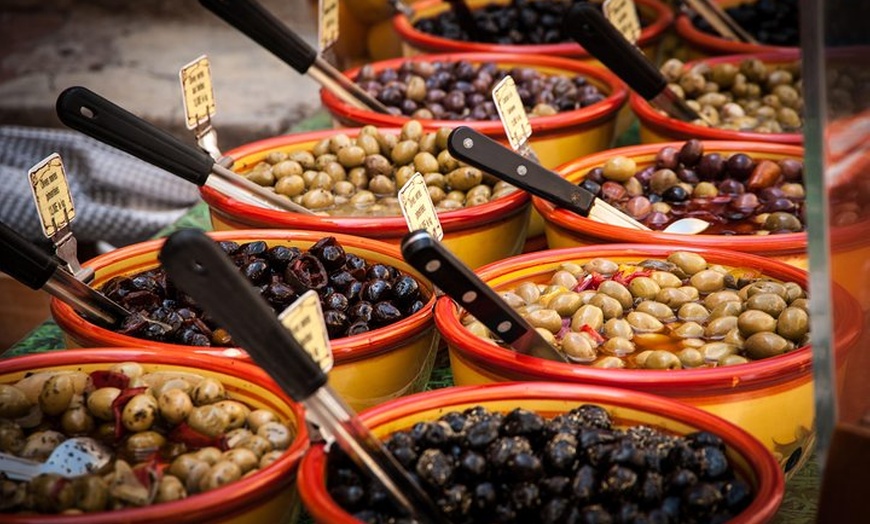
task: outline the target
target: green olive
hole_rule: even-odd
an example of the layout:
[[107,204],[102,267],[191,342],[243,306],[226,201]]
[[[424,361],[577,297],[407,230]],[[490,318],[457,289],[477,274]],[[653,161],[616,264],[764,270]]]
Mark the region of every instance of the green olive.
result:
[[333,206],[335,197],[331,192],[320,188],[309,190],[302,197],[301,204],[305,207],[314,210],[323,209]]
[[628,289],[634,297],[646,300],[647,299],[654,299],[660,290],[661,288],[656,281],[651,278],[642,276],[633,279],[629,284]]
[[606,179],[618,182],[624,182],[633,177],[637,170],[637,165],[633,159],[621,156],[616,156],[607,160],[603,167],[603,174]]
[[557,312],[551,309],[539,309],[529,314],[526,318],[533,327],[538,327],[543,328],[553,333],[557,333],[562,328],[561,317]]
[[77,496],[75,504],[76,508],[85,512],[96,512],[106,510],[108,503],[108,485],[103,478],[97,475],[85,475],[73,479]]
[[420,173],[439,172],[439,163],[435,156],[427,152],[420,152],[415,155],[413,159],[413,168]]
[[576,332],[580,331],[584,325],[589,327],[597,332],[604,325],[604,313],[602,309],[596,305],[586,304],[580,307],[574,314],[571,321],[571,329]]
[[404,140],[419,141],[422,137],[424,132],[422,124],[418,121],[414,120],[409,120],[403,124],[400,134],[400,140]]
[[745,348],[744,347],[745,341],[745,337],[741,333],[740,328],[733,328],[727,332],[725,336],[722,340],[722,342],[733,345],[741,349]]
[[274,165],[286,160],[288,156],[286,152],[280,151],[273,151],[268,153],[265,160],[270,164]]
[[94,418],[85,405],[80,405],[66,410],[61,417],[61,426],[65,434],[70,435],[86,435],[92,432],[95,426]]
[[369,186],[369,190],[376,195],[395,195],[397,190],[396,187],[396,183],[394,179],[384,175],[375,175],[370,181]]
[[775,333],[767,332],[760,332],[754,334],[746,339],[745,344],[746,355],[750,358],[756,360],[770,357],[782,354],[791,349],[789,341],[783,337]]
[[340,165],[345,168],[348,169],[355,167],[362,166],[366,158],[366,151],[361,147],[352,145],[339,150],[337,154],[337,160]]
[[737,327],[738,321],[738,317],[734,316],[723,316],[710,321],[705,328],[705,337],[712,340],[720,339],[724,337],[728,331]]
[[476,168],[468,166],[464,166],[453,170],[445,176],[446,181],[449,187],[455,190],[466,191],[482,183],[483,176],[481,171]]
[[24,447],[26,441],[23,430],[20,425],[9,420],[0,418],[0,452],[10,453],[18,455]]
[[668,287],[666,288],[662,288],[656,297],[656,301],[657,301],[666,305],[672,309],[677,309],[684,304],[692,301],[692,296],[684,290],[677,288]]
[[669,351],[663,350],[654,350],[644,359],[644,368],[649,369],[679,369],[682,367],[682,363],[677,355]]
[[667,260],[677,265],[687,275],[691,276],[703,270],[707,269],[707,261],[700,255],[696,253],[690,252],[677,251],[668,256]]
[[672,331],[673,335],[679,338],[688,339],[700,338],[705,335],[705,328],[696,322],[688,321],[689,322],[684,322]]
[[683,368],[694,368],[702,366],[705,362],[702,354],[697,348],[690,347],[679,350],[677,354]]
[[719,362],[724,356],[737,354],[739,350],[736,346],[722,342],[711,342],[703,345],[699,350],[703,356],[705,361],[712,363]]
[[454,158],[450,155],[449,151],[445,149],[438,153],[437,158],[438,165],[439,167],[437,171],[439,171],[442,173],[448,173],[459,167],[459,162]]
[[176,477],[185,483],[190,473],[190,472],[199,467],[200,464],[204,465],[206,468],[210,466],[192,453],[187,453],[179,456],[174,459],[169,466],[168,471],[171,475]]
[[156,419],[158,408],[158,403],[155,398],[149,394],[137,394],[125,405],[122,411],[122,422],[125,428],[129,431],[135,432],[148,430],[152,425]]
[[195,406],[200,406],[217,402],[226,398],[226,392],[222,383],[216,379],[210,378],[206,378],[199,382],[193,389],[190,396]]
[[164,475],[159,482],[155,499],[155,502],[169,502],[183,499],[187,497],[187,493],[184,487],[184,485],[179,478],[173,475]]
[[250,410],[246,405],[240,402],[232,400],[226,400],[215,403],[215,406],[225,411],[229,418],[228,429],[235,429],[241,427],[246,423]]
[[619,357],[627,355],[634,352],[636,348],[635,344],[630,340],[623,337],[617,336],[608,339],[602,344],[601,348],[603,352]]
[[623,307],[618,300],[604,293],[597,293],[590,299],[589,304],[600,308],[604,315],[604,319],[617,318],[621,318],[624,313]]
[[256,434],[270,442],[273,449],[282,450],[289,447],[293,439],[293,435],[287,426],[277,421],[272,421],[264,424],[259,427]]
[[200,460],[204,461],[210,465],[214,465],[222,459],[223,453],[219,448],[212,446],[201,448],[194,453],[194,456]]
[[298,175],[291,175],[280,179],[275,186],[276,193],[292,197],[303,194],[305,187],[305,183],[302,177]]
[[351,140],[346,134],[342,133],[337,133],[331,137],[330,142],[329,151],[334,154],[336,154],[343,149],[351,146]]
[[391,158],[394,163],[398,165],[403,165],[412,163],[415,156],[419,151],[419,145],[417,141],[407,139],[398,142],[392,150],[391,154]]
[[571,362],[590,363],[596,358],[596,352],[586,337],[579,333],[575,332],[569,332],[563,336],[561,348]]
[[272,444],[266,439],[258,435],[253,435],[238,442],[234,449],[248,449],[255,453],[258,457],[262,457],[266,453],[273,450]]
[[727,366],[743,364],[750,362],[748,359],[740,355],[733,354],[729,355],[726,355],[719,360],[718,364],[721,366]]
[[651,314],[637,311],[630,311],[626,317],[628,324],[632,327],[635,332],[642,333],[656,333],[661,332],[664,328],[663,323]]
[[32,502],[36,509],[43,513],[60,513],[74,507],[76,500],[75,486],[72,482],[68,482],[59,475],[54,473],[44,473],[38,475],[31,480],[28,489],[28,493],[32,498]]
[[725,275],[717,271],[706,269],[696,272],[690,279],[690,284],[702,294],[707,294],[722,290],[725,284]]
[[333,183],[334,184],[339,182],[347,180],[347,171],[340,163],[336,162],[328,162],[322,169],[323,173],[329,176]]
[[596,367],[610,369],[620,369],[626,367],[626,363],[622,358],[615,356],[606,356],[592,363],[592,367]]
[[743,302],[739,301],[734,301],[722,302],[712,309],[707,320],[710,321],[725,316],[738,316],[744,309]]
[[757,293],[748,298],[745,303],[746,310],[758,310],[766,313],[775,318],[778,317],[787,306],[786,300],[778,294],[772,293]]
[[42,390],[39,395],[39,406],[43,413],[50,416],[60,415],[68,408],[75,392],[72,380],[67,374],[58,374],[49,378],[43,385]]
[[339,156],[335,154],[329,154],[320,155],[316,157],[315,161],[315,165],[313,170],[318,171],[323,171],[327,165],[332,164],[336,164],[340,166],[339,160]]
[[712,293],[706,296],[703,301],[704,306],[711,311],[711,316],[713,316],[714,312],[720,304],[727,302],[736,302],[740,304],[742,310],[742,303],[743,301],[740,295],[736,292],[732,290],[724,290]]
[[701,304],[696,302],[689,302],[680,306],[677,312],[677,318],[683,321],[704,322],[707,320],[710,314],[708,310]]
[[283,451],[278,450],[274,450],[263,454],[259,461],[258,465],[260,469],[266,468],[279,459],[283,455]]
[[536,284],[529,282],[523,282],[513,291],[524,300],[526,305],[537,303],[541,296],[541,292]]
[[606,280],[600,284],[598,288],[599,293],[605,294],[617,300],[625,311],[633,306],[633,297],[629,290],[621,283],[611,280]]
[[276,179],[271,170],[261,169],[255,169],[245,175],[246,179],[258,185],[266,187],[272,186],[276,183]]
[[28,413],[32,405],[27,399],[24,393],[15,386],[6,384],[0,384],[0,418],[13,419],[21,417]]
[[360,133],[356,139],[356,145],[363,149],[366,156],[380,153],[380,146],[377,140],[373,135]]
[[247,424],[252,432],[256,433],[263,424],[270,422],[277,422],[278,418],[272,411],[264,409],[257,409],[250,412],[247,417]]
[[809,330],[809,319],[808,314],[805,310],[798,307],[787,307],[782,312],[777,319],[776,332],[783,337],[796,343],[800,342]]
[[243,475],[244,474],[257,468],[259,464],[259,459],[255,453],[248,449],[239,448],[235,449],[231,449],[223,453],[221,460],[226,460],[234,463],[238,465]]
[[756,333],[763,332],[773,332],[776,330],[777,320],[769,314],[759,310],[748,309],[740,314],[738,318],[738,322],[737,326],[742,336],[748,337]]
[[376,198],[374,194],[370,191],[366,190],[362,190],[354,194],[350,199],[350,203],[358,208],[362,208],[370,206],[376,203]]
[[653,300],[646,300],[641,302],[635,307],[635,311],[649,314],[664,323],[669,323],[676,319],[673,310],[666,304]]
[[125,440],[122,445],[123,455],[131,459],[132,462],[140,462],[161,451],[166,444],[166,439],[160,432],[150,431],[142,431],[130,434]]
[[571,273],[565,270],[560,269],[556,271],[550,279],[551,284],[557,285],[565,288],[570,290],[574,288],[578,283],[578,279]]
[[161,416],[168,422],[172,424],[177,424],[185,420],[189,415],[193,409],[193,402],[190,396],[182,390],[178,389],[172,389],[162,393],[158,399],[158,406]]
[[629,340],[634,337],[634,331],[631,324],[627,320],[620,318],[611,318],[605,322],[602,331],[603,335],[608,338],[620,337]]
[[186,421],[190,427],[210,437],[216,437],[227,430],[229,423],[229,415],[224,411],[214,405],[205,405],[196,407],[192,410]]
[[556,312],[561,317],[571,317],[583,305],[580,295],[571,291],[559,294],[551,300],[549,307]]
[[20,454],[22,458],[32,459],[40,462],[44,462],[55,448],[67,438],[62,433],[51,430],[46,430],[42,431],[37,431],[27,436]]
[[613,275],[619,269],[619,265],[617,263],[607,259],[601,258],[594,258],[582,266],[584,270],[589,273],[599,273],[606,276]]
[[660,289],[665,288],[677,288],[682,286],[682,280],[671,272],[663,271],[653,271],[649,278],[653,280],[658,285]]

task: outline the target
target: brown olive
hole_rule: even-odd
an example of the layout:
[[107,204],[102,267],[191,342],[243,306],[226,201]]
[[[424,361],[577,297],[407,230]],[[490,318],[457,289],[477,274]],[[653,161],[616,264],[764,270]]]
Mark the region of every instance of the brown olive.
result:
[[285,449],[289,447],[293,439],[293,436],[290,430],[282,423],[272,421],[274,422],[268,422],[260,426],[257,431],[257,436],[263,437],[271,444],[273,449]]
[[122,446],[123,454],[126,457],[132,459],[132,462],[138,462],[143,461],[156,453],[160,452],[167,442],[165,437],[161,434],[155,431],[143,431],[131,434],[127,437]]
[[222,460],[226,460],[237,464],[243,474],[257,468],[259,464],[259,459],[255,453],[249,449],[239,448],[227,450],[222,456]]
[[205,462],[212,466],[219,462],[223,456],[223,452],[219,448],[212,446],[201,448],[194,453],[194,455],[196,458]]
[[84,475],[73,479],[77,496],[75,504],[76,508],[85,512],[96,512],[106,510],[108,503],[108,485],[102,477],[95,475]]
[[57,374],[48,379],[43,385],[42,390],[39,395],[39,406],[43,413],[50,416],[59,415],[65,411],[69,406],[75,392],[72,380],[67,374]]
[[253,433],[257,432],[262,425],[271,422],[277,422],[278,418],[272,411],[264,409],[257,409],[250,412],[247,417],[247,425]]
[[273,447],[270,441],[263,437],[258,435],[253,435],[238,442],[234,449],[248,449],[255,453],[258,457],[262,457],[266,452],[273,451]]
[[273,450],[263,454],[259,461],[259,468],[261,469],[265,468],[269,466],[276,461],[283,455],[283,451],[277,450]]
[[93,431],[95,424],[93,417],[85,405],[82,405],[66,410],[61,417],[61,426],[65,434],[70,435],[86,435]]
[[227,413],[229,422],[227,428],[230,429],[234,429],[242,427],[246,423],[247,418],[251,411],[247,406],[240,402],[232,400],[224,400],[215,403],[215,406],[223,410]]
[[157,487],[157,493],[155,498],[155,502],[167,502],[184,499],[187,495],[184,485],[179,478],[173,475],[163,475]]
[[226,431],[229,423],[229,415],[221,409],[213,405],[196,406],[191,412],[187,419],[187,424],[193,429],[211,437],[215,437]]
[[0,384],[0,418],[13,419],[21,417],[28,413],[32,405],[27,399],[24,393],[15,386],[6,384]]
[[148,430],[156,420],[158,409],[158,404],[156,399],[149,394],[137,394],[125,405],[122,411],[122,422],[125,428],[129,431],[135,432]]
[[179,389],[171,389],[162,393],[158,399],[158,406],[161,416],[168,422],[172,424],[177,424],[185,420],[193,409],[193,402],[188,394]]
[[55,448],[67,438],[59,432],[51,430],[36,431],[27,436],[23,447],[20,453],[21,457],[35,460],[40,462],[44,462]]

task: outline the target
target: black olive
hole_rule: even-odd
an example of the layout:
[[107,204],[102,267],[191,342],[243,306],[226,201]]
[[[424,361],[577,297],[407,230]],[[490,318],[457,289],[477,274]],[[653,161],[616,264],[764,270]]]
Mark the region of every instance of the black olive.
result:
[[390,302],[386,301],[376,303],[373,308],[371,321],[380,326],[389,324],[401,319],[402,315],[401,311]]
[[330,338],[340,338],[347,332],[348,318],[346,314],[340,311],[332,309],[324,311],[324,320]]
[[259,259],[255,259],[251,262],[242,268],[242,272],[248,280],[257,285],[263,284],[270,275],[270,270],[268,264],[263,260]]
[[402,275],[393,282],[393,295],[400,306],[405,306],[417,300],[420,294],[418,282],[414,278],[407,275]]
[[496,505],[493,511],[493,518],[495,522],[515,522],[517,517],[516,512],[511,505],[507,504],[496,504]]
[[329,490],[332,497],[337,503],[344,507],[352,510],[357,508],[363,501],[365,497],[365,491],[360,485],[338,485]]
[[360,334],[366,332],[370,330],[368,323],[364,321],[357,321],[350,325],[347,330],[346,336],[351,336]]
[[542,507],[539,514],[540,522],[543,524],[554,524],[566,522],[565,516],[572,506],[568,500],[559,497],[549,499]]
[[594,468],[589,465],[583,465],[577,471],[572,481],[571,488],[571,493],[579,502],[584,503],[591,500],[598,492],[598,485],[597,476]]
[[343,271],[334,272],[329,275],[329,283],[336,288],[341,290],[345,290],[351,283],[356,281],[356,278],[349,272],[345,270],[341,270]]
[[456,484],[443,491],[443,496],[436,501],[436,504],[447,517],[452,521],[458,521],[469,513],[473,501],[472,496],[465,485],[461,484]]
[[725,505],[732,513],[736,514],[740,512],[748,506],[752,498],[751,489],[747,483],[739,479],[735,479],[726,483],[722,489]]
[[268,245],[263,241],[252,241],[244,244],[240,247],[239,251],[243,254],[251,256],[259,256],[264,254],[268,249]]
[[325,309],[331,309],[344,312],[348,309],[349,303],[348,298],[339,293],[333,292],[323,297],[322,304]]
[[610,429],[612,424],[611,418],[609,412],[599,406],[589,404],[585,404],[570,411],[569,414],[573,416],[579,417],[580,426],[591,428]]
[[566,433],[560,433],[547,444],[544,452],[545,462],[547,467],[550,471],[566,473],[572,471],[577,457],[577,440],[573,435]]
[[510,458],[518,453],[531,451],[531,445],[528,440],[522,437],[501,437],[488,446],[486,453],[488,460],[493,468],[499,469],[504,468]]
[[266,253],[265,257],[268,261],[273,269],[277,271],[283,271],[289,263],[300,255],[302,251],[298,248],[277,245],[270,248]]
[[632,502],[622,501],[619,506],[616,518],[618,522],[629,522],[636,523],[640,517],[640,511],[638,505]]
[[700,478],[708,480],[718,479],[727,472],[729,467],[727,458],[722,450],[711,446],[707,446],[696,451],[696,455],[698,458],[700,469]]
[[464,479],[469,480],[473,480],[481,478],[486,472],[487,463],[485,457],[481,454],[472,450],[466,450],[459,457],[458,469],[457,473]]
[[149,310],[154,308],[161,304],[162,301],[159,295],[150,291],[141,290],[143,291],[131,291],[125,294],[122,301],[123,305],[132,310]]
[[591,524],[608,523],[612,522],[612,518],[607,510],[599,504],[594,504],[583,508],[580,512],[580,519],[576,522],[582,522]]
[[540,415],[532,411],[520,408],[516,408],[506,415],[503,422],[503,431],[505,435],[512,436],[518,436],[537,437],[544,426],[544,420]]
[[641,502],[648,507],[659,505],[664,495],[664,479],[659,473],[652,471],[647,471],[644,475],[638,495]]
[[186,345],[195,346],[210,346],[210,342],[209,338],[203,334],[192,329],[183,329],[180,331],[181,335],[181,342]]
[[278,310],[282,310],[291,304],[297,297],[297,295],[291,287],[281,282],[269,285],[266,291],[265,296],[271,305]]
[[351,303],[359,299],[360,293],[363,287],[363,283],[357,280],[354,280],[345,288],[344,293]]
[[535,483],[527,482],[523,482],[515,485],[510,494],[510,500],[515,510],[521,512],[533,510],[539,506],[541,501],[539,489]]
[[669,202],[683,202],[690,196],[688,192],[683,186],[676,185],[667,189],[662,193],[662,197],[664,201]]
[[601,190],[601,185],[587,178],[580,183],[580,187],[587,190],[594,195],[599,195]]
[[678,520],[681,514],[682,502],[679,496],[669,496],[664,499],[661,504],[660,509],[666,516],[673,520]]
[[722,501],[723,497],[720,491],[715,488],[712,484],[704,482],[700,482],[687,488],[683,495],[684,506],[689,514],[696,516],[706,516],[712,514],[718,504]]
[[542,476],[543,470],[541,460],[530,451],[528,452],[523,451],[512,455],[506,460],[504,469],[507,476],[512,481],[528,481],[535,480]]
[[371,303],[364,301],[360,301],[350,306],[347,311],[348,316],[356,321],[361,321],[368,322],[372,317],[373,307]]
[[334,237],[324,237],[313,245],[309,250],[310,253],[319,259],[327,270],[333,270],[342,267],[345,263],[346,255],[344,250]]
[[285,280],[296,292],[300,294],[310,289],[316,290],[326,285],[328,281],[327,273],[321,262],[316,257],[305,254],[299,257],[288,265],[284,273]]
[[494,485],[490,482],[483,482],[475,486],[472,496],[472,506],[480,512],[483,513],[488,512],[496,503],[498,495]]
[[678,469],[668,476],[666,484],[667,484],[670,493],[675,494],[681,493],[684,489],[696,484],[698,482],[698,478],[696,474],[690,470],[686,469]]
[[222,241],[218,242],[219,247],[227,254],[231,255],[235,254],[239,249],[239,244],[233,241]]
[[422,481],[435,487],[444,487],[453,476],[454,464],[453,458],[438,449],[426,449],[420,456],[415,469]]
[[360,291],[360,300],[367,301],[373,303],[390,299],[392,296],[392,287],[390,283],[383,279],[376,278],[364,282]]
[[450,425],[442,421],[437,421],[428,424],[425,431],[420,440],[420,445],[427,447],[444,447],[448,444],[454,441],[454,433]]

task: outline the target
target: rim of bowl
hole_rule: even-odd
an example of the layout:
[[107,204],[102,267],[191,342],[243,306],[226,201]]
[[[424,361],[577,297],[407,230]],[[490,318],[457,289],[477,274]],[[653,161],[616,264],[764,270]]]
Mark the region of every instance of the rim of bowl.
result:
[[[11,523],[39,523],[61,522],[71,524],[106,524],[120,522],[160,522],[175,515],[195,514],[203,521],[244,513],[251,506],[273,496],[291,482],[292,476],[285,474],[287,469],[294,470],[310,445],[303,407],[294,401],[260,368],[252,364],[206,355],[162,352],[147,348],[105,348],[73,349],[32,354],[14,357],[4,360],[0,376],[34,369],[74,366],[84,364],[110,364],[126,361],[134,361],[144,364],[157,364],[181,366],[229,375],[245,380],[273,393],[290,406],[295,418],[296,436],[285,454],[272,465],[252,475],[225,486],[181,500],[156,504],[150,506],[75,515],[3,515],[3,521]],[[228,498],[235,498],[240,505],[231,515],[227,515],[225,504]]]
[[[686,137],[719,140],[740,140],[766,142],[794,145],[801,145],[803,141],[803,132],[787,133],[764,133],[744,131],[736,131],[696,125],[663,115],[653,108],[653,106],[637,93],[632,92],[629,97],[629,104],[632,110],[641,122],[641,125],[667,136],[678,134]],[[738,63],[743,60],[755,58],[765,63],[777,63],[792,62],[800,59],[800,53],[798,49],[789,49],[784,51],[749,54],[734,54],[700,59],[687,62],[684,67],[691,67],[699,63],[705,63],[713,65],[724,63]]]
[[[426,306],[412,315],[392,324],[356,335],[334,340],[331,345],[336,364],[344,364],[390,351],[398,344],[422,335],[429,325],[433,324],[432,311],[435,301],[435,295],[431,283],[410,266],[406,272],[414,276],[429,295]],[[92,323],[78,314],[67,304],[53,296],[50,302],[50,313],[64,332],[78,338],[85,337],[100,346],[145,347],[159,349],[167,352],[188,353],[211,355],[244,356],[248,358],[247,353],[239,354],[236,347],[199,347],[153,341],[120,334]],[[252,230],[206,232],[214,240],[252,241],[256,240],[275,241],[285,240],[314,242],[326,236],[334,236],[342,246],[364,248],[395,259],[403,265],[407,265],[396,246],[368,238],[339,234],[326,234],[316,231]],[[118,263],[134,256],[158,252],[166,239],[155,239],[117,249],[89,260],[82,265],[98,270]],[[130,273],[145,270],[133,267]]]
[[796,50],[798,46],[778,46],[763,44],[755,44],[731,40],[702,31],[693,24],[689,16],[681,14],[676,17],[674,28],[679,37],[687,42],[692,46],[718,55],[725,54],[742,54],[789,51]]
[[[532,204],[545,220],[570,231],[618,242],[662,242],[681,248],[701,245],[713,248],[726,248],[745,252],[788,253],[805,252],[807,243],[807,231],[759,237],[754,235],[735,235],[731,236],[706,234],[688,235],[655,231],[636,230],[599,222],[562,209],[539,197],[533,195]],[[603,165],[609,159],[615,156],[624,156],[634,158],[644,155],[653,155],[666,146],[681,148],[685,141],[627,146],[596,153],[570,161],[555,169],[558,174],[573,183],[580,179],[589,169]],[[702,140],[705,151],[740,152],[751,154],[773,154],[803,158],[804,150],[802,146],[759,142]]]
[[[668,371],[636,369],[608,369],[551,361],[520,354],[508,349],[485,342],[465,329],[458,320],[458,309],[455,302],[445,295],[436,302],[435,323],[445,340],[473,360],[486,362],[517,375],[530,376],[530,380],[550,380],[583,383],[655,392],[673,397],[710,396],[716,394],[734,394],[738,388],[743,392],[784,383],[810,370],[812,357],[811,345],[806,345],[785,354],[734,366]],[[664,258],[677,249],[672,246],[641,244],[603,244],[594,246],[565,248],[517,256],[486,265],[475,270],[479,277],[490,286],[492,279],[506,274],[555,262],[597,257]],[[731,267],[759,268],[764,276],[787,282],[795,282],[807,289],[808,272],[776,260],[740,252],[698,247],[680,247],[679,250],[699,253],[709,261]],[[834,327],[837,353],[845,352],[856,343],[861,333],[862,322],[860,308],[855,299],[837,285],[833,290],[833,300],[849,305],[838,309],[841,314]]]
[[[477,42],[468,42],[444,38],[417,30],[409,19],[401,14],[397,14],[392,19],[393,27],[401,40],[410,44],[419,49],[431,50],[437,52],[496,52],[526,54],[534,54],[571,57],[575,59],[595,59],[579,44],[572,41],[548,44],[502,45]],[[653,12],[653,22],[642,29],[637,44],[640,48],[652,44],[663,37],[665,32],[674,21],[674,12],[660,0],[636,0],[636,4]],[[445,3],[443,0],[425,0],[414,4],[417,12]],[[415,22],[419,19],[415,13]]]
[[[339,232],[371,238],[400,237],[407,233],[407,223],[402,215],[371,217],[355,217],[307,215],[265,208],[237,200],[208,186],[200,186],[200,193],[204,201],[211,207],[247,221],[253,220],[260,224],[289,228]],[[481,205],[448,211],[439,212],[438,217],[446,234],[500,221],[506,216],[520,211],[531,200],[527,192],[515,191],[509,194]],[[287,147],[310,141],[317,141],[342,133],[352,138],[358,135],[361,128],[341,128],[272,137],[242,145],[227,152],[228,156],[240,161],[243,157],[280,147]],[[400,133],[401,125],[380,129],[386,132]]]
[[[763,444],[739,427],[724,419],[684,403],[655,395],[632,392],[604,386],[547,382],[489,384],[447,388],[411,395],[368,409],[360,414],[361,420],[369,427],[375,427],[414,413],[472,402],[550,399],[563,399],[586,403],[604,403],[619,407],[649,411],[669,419],[683,422],[699,430],[711,431],[725,440],[729,449],[743,457],[758,481],[758,488],[752,503],[731,522],[763,522],[772,517],[781,503],[785,490],[784,474],[772,455]],[[298,487],[308,509],[318,522],[357,522],[335,503],[325,488],[326,455],[322,444],[312,447],[302,460],[298,477]]]
[[[445,53],[396,58],[370,63],[376,73],[388,67],[395,68],[406,62],[456,62],[462,60],[474,63],[489,62],[513,64],[518,67],[549,68],[582,75],[604,85],[609,94],[604,100],[580,109],[529,119],[534,135],[554,134],[569,134],[572,127],[592,127],[609,118],[613,118],[628,98],[628,88],[618,77],[606,69],[589,65],[579,61],[561,57],[512,53]],[[345,103],[328,90],[321,89],[321,101],[331,114],[340,119],[386,127],[399,127],[412,118],[405,116],[395,116],[357,108]],[[471,121],[416,119],[427,129],[465,125],[489,136],[497,137],[504,136],[504,129],[500,120]],[[352,80],[362,67],[356,67],[342,73]]]

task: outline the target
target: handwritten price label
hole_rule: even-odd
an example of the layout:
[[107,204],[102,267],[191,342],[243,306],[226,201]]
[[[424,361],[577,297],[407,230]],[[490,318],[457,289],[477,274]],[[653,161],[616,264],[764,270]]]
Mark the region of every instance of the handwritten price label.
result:
[[332,352],[321,306],[317,293],[313,290],[309,290],[301,296],[281,313],[278,318],[282,323],[294,336],[303,348],[320,367],[325,372],[331,370],[334,364],[334,358]]
[[514,80],[508,75],[498,82],[492,91],[493,100],[512,149],[516,150],[526,143],[532,134],[532,128],[524,107],[522,100],[517,90]]
[[641,27],[635,4],[633,0],[606,0],[603,4],[603,12],[605,16],[632,44],[636,44],[641,34]]
[[337,41],[339,36],[339,4],[338,0],[319,0],[319,16],[318,33],[319,49],[322,54]]
[[70,223],[76,215],[74,206],[63,164],[61,158],[56,152],[28,170],[29,180],[36,207],[39,215],[43,232],[46,237],[51,237]]
[[182,67],[180,71],[180,80],[182,88],[186,123],[188,129],[192,130],[211,119],[216,111],[216,107],[209,62],[205,54]]
[[420,173],[416,172],[403,186],[398,193],[400,208],[410,231],[424,229],[439,241],[443,238],[443,228],[438,217],[424,178]]

